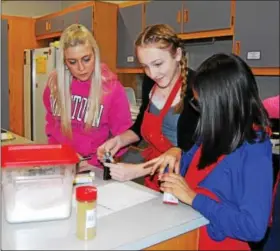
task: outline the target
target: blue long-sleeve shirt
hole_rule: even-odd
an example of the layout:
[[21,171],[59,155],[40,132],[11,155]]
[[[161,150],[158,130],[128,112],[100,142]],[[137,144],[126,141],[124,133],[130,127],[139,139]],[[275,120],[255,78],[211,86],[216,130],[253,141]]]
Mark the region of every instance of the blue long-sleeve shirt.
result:
[[[269,139],[264,140],[266,141],[253,144],[245,143],[235,151],[225,157],[199,185],[199,186],[207,189],[216,195],[220,201],[218,202],[202,194],[198,194],[193,201],[193,208],[201,213],[210,222],[207,226],[207,230],[210,237],[214,240],[219,241],[228,237],[246,241],[258,241],[262,239],[266,231],[269,219],[272,201],[273,172],[272,163],[272,147]],[[186,171],[198,147],[196,144],[190,151],[183,153],[181,161],[181,173]]]

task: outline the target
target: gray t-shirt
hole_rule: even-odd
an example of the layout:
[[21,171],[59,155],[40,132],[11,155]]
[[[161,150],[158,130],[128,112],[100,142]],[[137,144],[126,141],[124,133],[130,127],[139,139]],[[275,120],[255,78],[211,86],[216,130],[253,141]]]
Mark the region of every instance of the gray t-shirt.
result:
[[[165,116],[163,121],[162,128],[162,132],[165,137],[167,137],[174,146],[177,146],[177,124],[179,116],[179,114],[175,114],[174,111],[174,107],[171,107]],[[153,114],[158,115],[160,111],[151,101],[150,106],[150,112]]]

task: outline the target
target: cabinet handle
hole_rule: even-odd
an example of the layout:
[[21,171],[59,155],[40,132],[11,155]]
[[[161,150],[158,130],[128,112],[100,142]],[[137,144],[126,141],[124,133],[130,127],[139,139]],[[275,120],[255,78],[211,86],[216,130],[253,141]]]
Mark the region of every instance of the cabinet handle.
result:
[[186,8],[184,11],[183,18],[183,22],[186,23],[189,21],[189,12]]
[[46,31],[49,31],[51,28],[51,23],[48,21],[46,21]]
[[179,10],[177,14],[177,23],[181,23],[181,10]]
[[234,26],[235,18],[234,16],[231,16],[231,26]]
[[51,22],[49,22],[49,30],[51,30]]
[[235,54],[239,56],[240,54],[240,41],[236,41],[235,44]]

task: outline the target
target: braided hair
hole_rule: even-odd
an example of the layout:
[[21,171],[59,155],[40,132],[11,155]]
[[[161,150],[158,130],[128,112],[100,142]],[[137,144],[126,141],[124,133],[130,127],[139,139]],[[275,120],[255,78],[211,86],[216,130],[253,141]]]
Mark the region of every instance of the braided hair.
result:
[[146,27],[139,35],[135,42],[135,48],[140,46],[144,46],[155,45],[160,49],[169,49],[171,54],[174,55],[179,47],[182,52],[182,57],[180,61],[181,74],[182,80],[182,84],[179,103],[175,107],[175,113],[181,113],[183,109],[184,105],[184,100],[186,92],[187,86],[187,76],[188,72],[187,67],[186,50],[185,52],[183,41],[179,38],[175,32],[170,26],[163,24],[157,24],[155,25],[151,25]]

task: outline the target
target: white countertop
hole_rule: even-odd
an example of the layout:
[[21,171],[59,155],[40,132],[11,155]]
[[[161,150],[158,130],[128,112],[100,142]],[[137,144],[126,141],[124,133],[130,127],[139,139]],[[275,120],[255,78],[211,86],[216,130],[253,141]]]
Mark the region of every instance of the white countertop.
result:
[[[5,250],[68,250],[140,250],[195,229],[201,226],[208,224],[208,220],[201,215],[189,206],[181,203],[178,206],[162,204],[162,194],[157,193],[150,189],[132,182],[125,182],[125,184],[144,190],[157,195],[154,199],[148,201],[102,217],[97,219],[97,235],[93,240],[87,241],[82,241],[76,238],[75,228],[76,220],[75,209],[73,209],[69,219],[56,221],[30,223],[10,224],[6,221],[4,215],[2,217],[2,249]],[[97,187],[116,181],[102,181],[102,170],[97,170],[94,183]],[[14,140],[8,144],[24,143],[23,137]]]
[[277,146],[272,148],[272,153],[276,155],[280,155],[280,146]]

